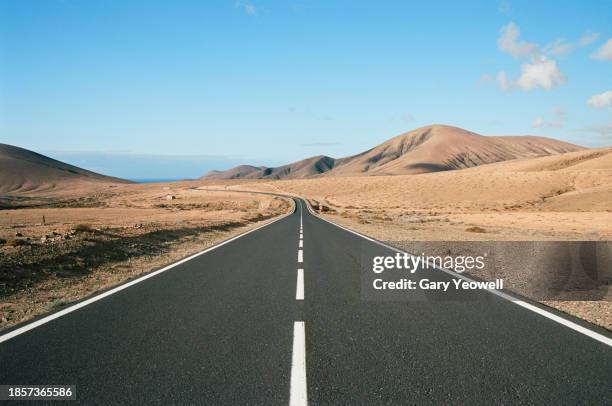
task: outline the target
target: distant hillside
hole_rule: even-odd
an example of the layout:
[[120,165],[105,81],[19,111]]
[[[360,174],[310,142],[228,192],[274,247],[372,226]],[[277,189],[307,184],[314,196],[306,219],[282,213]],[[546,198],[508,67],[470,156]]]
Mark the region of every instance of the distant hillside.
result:
[[63,187],[69,187],[74,184],[98,182],[107,183],[128,183],[128,181],[103,175],[76,167],[53,159],[26,149],[0,143],[0,194],[15,193],[31,193],[56,189]]
[[485,136],[455,127],[443,125],[432,125],[399,135],[365,152],[349,157],[336,159],[325,156],[314,157],[276,168],[256,167],[243,165],[226,171],[213,171],[205,175],[202,179],[294,179],[321,176],[392,175],[412,174],[461,169],[520,158],[544,156],[576,151],[585,149],[579,146],[545,137],[529,136]]
[[239,166],[226,171],[211,171],[203,177],[206,179],[297,179],[310,177],[328,172],[334,167],[336,160],[326,156],[316,156],[290,164],[273,168],[244,165]]

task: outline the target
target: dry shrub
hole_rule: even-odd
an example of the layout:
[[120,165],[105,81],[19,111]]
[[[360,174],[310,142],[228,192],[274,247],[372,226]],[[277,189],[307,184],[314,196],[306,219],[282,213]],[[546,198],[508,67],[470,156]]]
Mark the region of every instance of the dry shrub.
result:
[[28,242],[26,240],[22,239],[10,239],[6,241],[6,245],[9,246],[13,247],[22,246],[28,245]]
[[78,232],[76,233],[87,232],[92,232],[94,231],[92,227],[86,224],[77,224],[73,227],[73,231]]

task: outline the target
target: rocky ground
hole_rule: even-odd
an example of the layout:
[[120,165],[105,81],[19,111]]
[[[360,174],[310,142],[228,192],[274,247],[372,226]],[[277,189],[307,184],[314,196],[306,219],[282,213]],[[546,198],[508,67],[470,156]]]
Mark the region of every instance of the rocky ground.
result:
[[287,200],[269,196],[197,191],[190,185],[133,185],[99,199],[88,200],[81,208],[71,197],[64,202],[55,200],[42,206],[0,211],[0,330],[38,315],[61,308],[72,302],[166,265],[265,222],[289,210],[291,203]]

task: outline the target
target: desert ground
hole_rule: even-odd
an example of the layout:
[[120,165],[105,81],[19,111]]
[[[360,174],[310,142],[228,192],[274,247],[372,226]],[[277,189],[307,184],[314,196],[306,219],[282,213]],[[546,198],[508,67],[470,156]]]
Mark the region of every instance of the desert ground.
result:
[[612,148],[574,152],[546,157],[513,160],[467,169],[415,175],[383,176],[336,177],[258,182],[233,181],[229,188],[301,195],[322,206],[326,215],[338,222],[352,225],[382,240],[612,240]]
[[[407,249],[434,255],[443,245],[434,242],[490,241],[522,242],[539,241],[598,241],[604,243],[612,240],[612,147],[573,152],[545,157],[519,159],[455,171],[445,171],[416,175],[341,177],[252,182],[235,180],[226,187],[237,190],[254,190],[299,195],[307,198],[330,220],[382,241]],[[576,287],[560,300],[548,300],[535,296],[530,289],[524,289],[540,270],[536,268],[520,268],[524,262],[518,261],[514,267],[505,267],[503,275],[516,292],[612,330],[612,295],[610,291],[612,259],[608,256],[603,258],[604,273],[600,271],[595,285]],[[571,300],[576,290],[583,290],[578,300]],[[488,275],[474,275],[486,279]],[[202,187],[215,188],[216,184]]]
[[[579,242],[578,255],[596,251],[598,259],[585,278],[561,272],[551,279],[549,270],[558,266],[549,258],[538,267],[524,261],[498,265],[497,271],[472,275],[484,279],[502,276],[511,290],[612,330],[612,306],[609,246],[612,236],[612,148],[555,151],[569,146],[546,143],[532,149],[532,138],[520,139],[528,156],[461,169],[397,175],[374,174],[325,176],[315,174],[307,179],[290,179],[291,169],[283,169],[287,179],[221,179],[209,176],[196,181],[152,184],[135,184],[89,172],[16,147],[6,146],[0,156],[0,168],[5,180],[0,201],[0,329],[47,312],[177,260],[291,210],[291,200],[253,192],[267,192],[304,197],[329,220],[412,252],[433,255],[446,251],[460,256],[465,249],[497,250],[503,258],[512,251],[518,256],[537,258],[559,250],[558,242]],[[427,133],[416,132],[396,138],[380,149],[388,160],[406,148],[406,142],[416,138],[433,154],[427,143],[443,136],[448,128]],[[552,281],[558,290],[542,295],[532,281]],[[517,251],[517,243],[546,242],[554,245],[525,245]],[[460,133],[479,145],[482,136]],[[548,156],[532,157],[544,147]],[[360,154],[350,161],[363,163]],[[465,241],[476,242],[466,248]],[[464,155],[452,155],[456,161]],[[407,149],[402,157],[415,149]]]
[[196,189],[197,184],[189,182],[166,184],[127,184],[73,183],[71,187],[45,188],[51,191],[31,198],[26,194],[14,194],[10,200],[17,208],[0,210],[0,329],[65,306],[70,303],[176,261],[239,233],[246,231],[290,210],[290,200],[270,196],[229,192],[208,192]]

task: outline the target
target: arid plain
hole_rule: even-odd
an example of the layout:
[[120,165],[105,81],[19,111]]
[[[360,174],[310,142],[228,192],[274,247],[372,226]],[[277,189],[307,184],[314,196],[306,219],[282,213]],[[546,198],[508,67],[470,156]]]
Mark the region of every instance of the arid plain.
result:
[[[438,255],[449,253],[461,255],[467,246],[478,253],[478,248],[491,249],[485,242],[504,241],[503,247],[512,247],[511,242],[528,242],[599,241],[598,276],[564,288],[563,294],[556,297],[542,297],[534,288],[534,284],[554,263],[547,259],[539,267],[529,258],[538,258],[546,254],[545,248],[525,246],[512,257],[518,259],[501,265],[494,274],[474,273],[479,278],[503,277],[513,291],[612,330],[612,272],[612,253],[609,242],[612,238],[612,147],[579,151],[544,157],[518,159],[460,170],[411,175],[364,177],[334,177],[258,182],[233,180],[229,189],[252,190],[299,195],[308,198],[315,207],[320,207],[325,218],[349,228],[417,254]],[[465,240],[479,243],[464,244]]]
[[[513,291],[612,330],[611,276],[608,271],[612,262],[609,245],[612,238],[612,148],[589,149],[542,137],[487,137],[449,126],[430,126],[405,133],[358,155],[337,159],[321,155],[276,168],[242,166],[225,171],[214,171],[197,180],[170,183],[136,184],[86,171],[19,148],[0,144],[0,329],[62,306],[172,262],[291,210],[291,200],[264,194],[242,193],[248,191],[305,197],[326,219],[412,252],[435,255],[444,252],[459,254],[469,240],[471,249],[489,250],[495,242],[596,242],[598,271],[590,274],[586,285],[572,279],[563,286],[563,296],[543,297],[532,286],[558,265],[547,262],[544,270],[524,260],[542,255],[547,248],[523,245],[515,254],[520,260],[497,269],[497,275],[506,278]],[[492,273],[472,274],[480,279],[491,279]]]
[[208,192],[195,189],[200,183],[184,182],[167,184],[79,183],[58,185],[40,197],[26,198],[20,194],[21,207],[0,210],[0,329],[48,312],[58,310],[70,303],[176,261],[266,222],[290,210],[291,202],[271,196],[226,192]]

